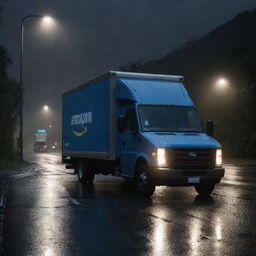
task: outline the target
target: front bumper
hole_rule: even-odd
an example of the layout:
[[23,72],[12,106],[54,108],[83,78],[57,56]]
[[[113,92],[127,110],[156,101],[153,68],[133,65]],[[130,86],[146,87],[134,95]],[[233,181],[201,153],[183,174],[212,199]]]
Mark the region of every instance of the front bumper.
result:
[[[199,183],[194,183],[190,181],[192,180],[196,181],[195,180],[199,181],[200,184],[205,183],[219,183],[222,177],[224,176],[225,170],[224,168],[204,169],[200,169],[180,170],[167,168],[151,167],[150,170],[150,177],[152,180],[156,185],[179,186],[194,186]],[[198,179],[190,179],[192,178],[200,178]]]

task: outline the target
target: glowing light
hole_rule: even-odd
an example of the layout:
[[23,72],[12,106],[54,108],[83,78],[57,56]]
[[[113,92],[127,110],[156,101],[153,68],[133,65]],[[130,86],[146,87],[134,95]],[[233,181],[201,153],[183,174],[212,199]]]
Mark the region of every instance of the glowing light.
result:
[[162,253],[168,251],[169,247],[168,240],[168,235],[167,231],[168,225],[162,220],[168,217],[165,215],[167,214],[166,210],[162,208],[156,208],[153,210],[153,214],[158,217],[156,218],[154,218],[153,223],[152,237],[150,237],[150,239],[152,242],[152,255],[162,255],[166,253]]
[[44,18],[43,16],[40,23],[41,27],[41,28],[43,31],[47,31],[48,32],[53,31],[51,32],[55,31],[56,23],[56,22],[52,17],[48,16],[44,16]]
[[190,238],[189,245],[190,243],[191,254],[189,255],[199,255],[199,249],[201,237],[200,238],[201,230],[201,224],[200,220],[195,219],[193,220],[192,221],[190,227]]
[[217,88],[222,89],[226,89],[229,85],[229,83],[227,79],[223,78],[219,78],[216,82],[216,84]]
[[217,222],[215,226],[215,232],[217,240],[220,241],[222,238],[222,229],[221,222],[219,218],[217,218]]
[[53,248],[48,247],[44,252],[44,256],[51,256],[55,255],[55,252]]
[[222,164],[222,149],[217,149],[216,152],[216,166],[221,166]]
[[46,105],[42,108],[46,111],[50,110],[48,109],[50,108]]
[[45,25],[49,25],[53,24],[54,21],[52,17],[48,16],[44,16],[42,19],[42,23]]
[[155,226],[153,239],[154,241],[154,251],[156,254],[161,252],[164,249],[165,245],[165,240],[166,236],[165,231],[165,223],[162,222],[164,221],[159,220],[157,222],[156,220]]
[[161,166],[166,165],[166,152],[164,148],[159,148],[157,149],[158,165]]

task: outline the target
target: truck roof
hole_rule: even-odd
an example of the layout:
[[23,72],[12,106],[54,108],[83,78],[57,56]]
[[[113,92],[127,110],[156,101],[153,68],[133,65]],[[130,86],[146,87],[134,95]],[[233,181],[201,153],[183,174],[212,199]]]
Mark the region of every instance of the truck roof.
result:
[[174,81],[179,82],[183,82],[184,78],[183,76],[175,75],[154,74],[146,73],[125,72],[118,71],[110,71],[94,79],[90,80],[87,82],[74,88],[63,93],[63,96],[78,90],[86,86],[94,83],[103,79],[111,77],[124,78],[131,78],[157,80]]
[[194,106],[194,104],[182,83],[178,81],[158,79],[155,80],[150,77],[146,79],[142,78],[121,77],[117,78],[116,97],[118,100],[125,101],[137,102],[139,104],[167,105],[188,106]]
[[112,74],[116,76],[116,77],[125,78],[136,78],[156,80],[163,80],[174,81],[181,82],[185,79],[184,78],[183,76],[173,75],[154,74],[144,73],[125,72],[118,71],[110,71],[110,74]]

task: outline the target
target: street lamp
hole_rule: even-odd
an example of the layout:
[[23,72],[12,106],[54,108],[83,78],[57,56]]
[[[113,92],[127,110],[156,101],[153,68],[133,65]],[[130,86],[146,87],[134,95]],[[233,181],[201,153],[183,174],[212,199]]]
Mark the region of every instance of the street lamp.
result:
[[37,15],[28,15],[22,18],[20,26],[21,39],[20,40],[20,114],[20,128],[19,135],[20,139],[19,143],[20,149],[20,160],[23,160],[23,59],[24,35],[24,25],[25,21],[29,18],[41,18],[45,23],[46,21],[48,25],[49,23],[49,21],[53,19],[48,16],[46,16],[35,14]]
[[43,109],[46,111],[50,110],[48,109],[50,108],[46,105],[44,105]]
[[227,79],[223,78],[218,78],[220,79],[217,79],[216,83],[216,87],[221,90],[225,90],[229,85],[229,81]]
[[48,25],[52,23],[53,22],[53,18],[49,16],[44,16],[42,19],[42,21],[43,23]]

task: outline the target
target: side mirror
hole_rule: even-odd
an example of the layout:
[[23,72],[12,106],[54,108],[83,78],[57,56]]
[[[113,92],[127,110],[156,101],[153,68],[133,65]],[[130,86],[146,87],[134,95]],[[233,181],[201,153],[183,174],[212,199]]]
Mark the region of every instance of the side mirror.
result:
[[207,120],[206,127],[206,131],[207,135],[213,137],[214,133],[214,122],[211,120]]
[[126,117],[124,116],[119,116],[118,121],[118,131],[120,132],[124,132],[125,131],[126,121]]

